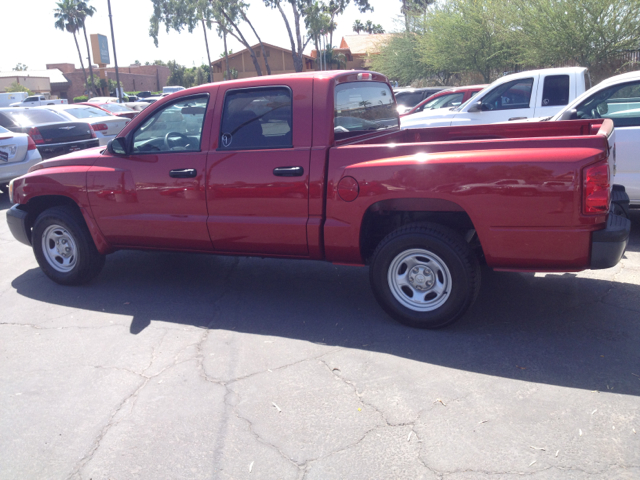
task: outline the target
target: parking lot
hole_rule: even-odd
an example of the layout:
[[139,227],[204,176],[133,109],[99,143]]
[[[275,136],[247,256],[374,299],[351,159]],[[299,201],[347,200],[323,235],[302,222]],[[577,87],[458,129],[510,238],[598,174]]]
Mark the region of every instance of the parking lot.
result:
[[84,287],[64,287],[53,283],[40,272],[31,250],[13,239],[3,218],[9,205],[6,195],[0,197],[1,297],[0,354],[0,478],[5,479],[201,479],[205,478],[324,479],[516,479],[640,479],[640,211],[633,212],[632,240],[622,263],[609,270],[561,274],[495,273],[485,268],[479,299],[459,324],[439,331],[414,330],[397,324],[379,309],[370,290],[367,269],[336,266],[326,263],[126,251],[110,255],[102,275]]

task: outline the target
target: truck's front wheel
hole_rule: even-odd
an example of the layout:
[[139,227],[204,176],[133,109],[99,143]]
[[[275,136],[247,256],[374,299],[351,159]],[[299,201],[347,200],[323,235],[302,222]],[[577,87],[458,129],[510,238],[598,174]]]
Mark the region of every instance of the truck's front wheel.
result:
[[57,283],[65,285],[76,285],[86,283],[98,275],[104,266],[105,256],[98,252],[86,225],[80,214],[70,207],[62,206],[48,209],[39,215],[33,227],[32,242],[34,253],[40,267],[47,276]]
[[384,238],[374,253],[370,271],[370,279],[375,296],[382,307],[388,314],[403,324],[420,328],[438,328],[451,324],[463,315],[476,298],[480,284],[480,273],[477,259],[463,238],[448,228],[433,224],[417,224],[403,227],[393,232]]

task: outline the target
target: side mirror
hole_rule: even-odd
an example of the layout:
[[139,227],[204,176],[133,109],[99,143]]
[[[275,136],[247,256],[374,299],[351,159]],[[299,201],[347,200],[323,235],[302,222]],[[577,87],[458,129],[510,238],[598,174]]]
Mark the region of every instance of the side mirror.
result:
[[577,119],[578,118],[576,109],[572,109],[565,111],[558,119],[558,121],[573,120]]
[[468,109],[468,112],[477,112],[481,111],[482,103],[482,101],[479,101],[474,104]]
[[107,150],[111,153],[117,155],[124,155],[124,156],[128,155],[127,145],[124,137],[118,137],[109,141],[107,146]]

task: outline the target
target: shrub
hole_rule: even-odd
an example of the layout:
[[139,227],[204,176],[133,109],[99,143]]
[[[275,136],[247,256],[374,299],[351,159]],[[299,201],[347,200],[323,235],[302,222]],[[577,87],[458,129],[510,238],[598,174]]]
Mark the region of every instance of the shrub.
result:
[[88,99],[88,97],[84,95],[82,96],[74,97],[73,99],[73,103],[75,103],[86,102]]

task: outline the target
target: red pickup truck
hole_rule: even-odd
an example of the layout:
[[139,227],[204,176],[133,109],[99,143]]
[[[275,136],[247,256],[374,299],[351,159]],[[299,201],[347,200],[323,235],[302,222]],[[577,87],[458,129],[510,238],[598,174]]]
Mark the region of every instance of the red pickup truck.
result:
[[119,249],[150,249],[234,255],[325,260],[339,264],[369,265],[372,288],[383,309],[402,323],[423,328],[442,327],[461,317],[480,291],[480,262],[498,270],[539,271],[574,271],[612,267],[622,258],[629,236],[630,222],[610,212],[614,124],[609,120],[598,120],[400,130],[394,97],[386,78],[376,73],[351,71],[272,76],[205,85],[178,92],[159,101],[141,113],[107,147],[81,151],[37,164],[28,174],[13,181],[11,195],[16,205],[7,212],[9,227],[19,241],[32,246],[39,265],[54,282],[80,285],[99,274],[107,254]]

